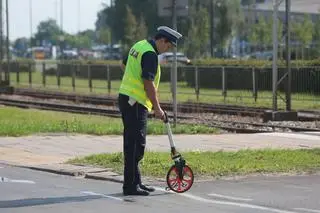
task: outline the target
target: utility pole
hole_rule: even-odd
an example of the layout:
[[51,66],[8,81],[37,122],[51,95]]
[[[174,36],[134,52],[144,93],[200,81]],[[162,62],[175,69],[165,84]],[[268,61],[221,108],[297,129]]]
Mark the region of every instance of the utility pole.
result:
[[7,56],[7,71],[5,77],[5,79],[8,83],[9,86],[10,78],[9,80],[10,74],[10,48],[9,31],[9,13],[8,0],[6,0],[6,30],[7,34],[6,39],[7,46],[6,44]]
[[[188,5],[188,0],[157,0],[158,8],[158,12],[159,16],[168,17],[172,19],[172,29],[176,30],[177,32],[177,18],[180,17],[187,17],[189,8]],[[173,48],[173,62],[171,68],[172,68],[170,73],[171,85],[170,89],[171,89],[173,103],[172,111],[173,109],[174,121],[174,125],[176,125],[177,121],[177,48],[175,45]]]
[[0,0],[0,81],[2,81],[3,69],[3,2],[4,1]]
[[273,84],[272,86],[273,90],[273,111],[277,111],[277,95],[278,77],[278,68],[277,66],[278,54],[278,14],[279,4],[280,0],[272,0],[274,1],[273,16],[273,61],[272,70],[273,76],[272,74]]
[[63,0],[60,0],[60,21],[61,33],[63,33]]
[[33,23],[32,16],[32,0],[29,0],[29,21],[30,27],[29,25],[30,29],[30,43],[31,57],[33,58],[32,43],[33,28],[33,24],[32,21]]
[[60,26],[61,30],[60,41],[60,50],[62,57],[63,55],[63,48],[64,42],[63,27],[63,0],[60,0]]
[[80,18],[81,9],[80,0],[78,0],[78,12],[77,10],[78,14],[78,35],[80,33],[80,29],[81,21],[80,22],[81,16]]
[[58,0],[55,0],[54,5],[54,11],[55,19],[58,25]]
[[210,0],[210,45],[211,57],[214,57],[214,53],[213,40],[214,22],[214,13],[213,15],[214,8],[213,10],[214,4],[214,0]]
[[[172,86],[173,104],[174,123],[174,125],[176,125],[177,119],[177,57],[176,55],[177,51],[177,47],[174,47],[173,54],[174,58],[173,62],[172,79]],[[172,19],[173,29],[176,30],[177,30],[177,4],[176,0],[172,0]]]
[[290,38],[291,40],[290,35],[291,30],[290,27],[290,18],[291,4],[291,0],[286,0],[286,21],[285,25],[286,29],[286,67],[288,75],[287,81],[286,96],[286,109],[287,111],[291,111],[291,83],[292,79],[291,64],[291,50],[290,46],[291,46]]
[[[290,14],[291,0],[273,0],[274,5],[273,20],[273,64],[272,68],[273,72],[272,78],[273,82],[273,109],[272,118],[273,120],[281,118],[281,114],[282,115],[287,117],[284,119],[297,120],[297,111],[291,111],[291,67],[290,62],[291,58],[290,45]],[[286,73],[282,76],[279,77],[277,61],[278,57],[278,13],[279,7],[282,2],[286,2],[286,22],[285,20],[286,33],[285,37],[286,43]],[[278,112],[277,93],[279,85],[283,81],[285,82],[286,92],[286,112]]]

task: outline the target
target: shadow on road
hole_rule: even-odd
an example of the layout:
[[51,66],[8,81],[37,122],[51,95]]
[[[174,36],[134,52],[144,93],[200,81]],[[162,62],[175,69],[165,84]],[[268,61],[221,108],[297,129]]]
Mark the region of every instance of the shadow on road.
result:
[[34,198],[20,199],[14,200],[0,201],[0,208],[12,208],[25,207],[32,206],[45,205],[56,204],[74,202],[81,202],[99,199],[103,199],[102,198],[101,196],[69,196],[71,197],[66,197],[38,198]]

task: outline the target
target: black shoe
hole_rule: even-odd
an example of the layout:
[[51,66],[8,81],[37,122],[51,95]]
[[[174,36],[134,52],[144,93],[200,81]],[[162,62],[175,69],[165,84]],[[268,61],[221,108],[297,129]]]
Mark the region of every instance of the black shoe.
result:
[[149,186],[143,185],[145,184],[141,184],[140,183],[139,188],[148,192],[154,192],[155,190],[155,188]]
[[124,190],[123,193],[124,196],[131,195],[146,196],[150,195],[149,194],[149,192],[144,190],[138,189],[134,189],[136,190]]

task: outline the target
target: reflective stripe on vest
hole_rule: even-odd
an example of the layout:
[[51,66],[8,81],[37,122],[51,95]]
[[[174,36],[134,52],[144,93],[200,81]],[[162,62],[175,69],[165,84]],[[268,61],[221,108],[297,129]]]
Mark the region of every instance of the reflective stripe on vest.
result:
[[[133,98],[139,103],[143,105],[150,111],[152,110],[152,104],[146,94],[142,77],[142,70],[141,65],[142,55],[146,52],[150,51],[155,52],[155,51],[151,44],[147,40],[143,40],[138,42],[130,49],[127,62],[126,67],[122,81],[120,87],[119,93],[127,95]],[[155,88],[157,89],[159,84],[161,72],[160,65],[158,64],[157,72],[154,80]]]

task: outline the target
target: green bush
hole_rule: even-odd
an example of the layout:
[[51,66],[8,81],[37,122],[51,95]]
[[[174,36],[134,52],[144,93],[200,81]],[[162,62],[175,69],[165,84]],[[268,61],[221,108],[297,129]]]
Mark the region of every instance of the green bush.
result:
[[[30,72],[28,71],[34,72],[35,70],[35,63],[30,61],[28,62],[26,61],[22,63],[23,62],[15,61],[11,61],[10,64],[10,72],[14,73],[19,72]],[[8,66],[8,64],[6,61],[1,65],[3,66],[3,70],[7,70]]]
[[[268,91],[272,91],[272,68],[261,68],[239,67],[224,67],[225,75],[225,88],[229,90],[253,90],[253,69],[255,74],[255,84],[257,90]],[[320,67],[306,67],[302,68],[292,68],[292,92],[297,92],[320,93]],[[207,88],[222,89],[223,86],[222,81],[223,71],[222,67],[199,67],[199,84],[200,88]],[[195,86],[195,76],[194,72],[185,71],[187,85],[191,87]],[[286,72],[286,68],[279,68],[279,80]],[[285,87],[284,80],[279,86],[279,91],[284,91]]]
[[[227,59],[211,58],[209,59],[203,59],[195,60],[194,59],[193,64],[199,66],[214,66],[212,65],[219,66],[235,66],[248,67],[246,66],[258,68],[271,67],[273,62],[268,60],[257,60],[255,59],[245,60]],[[291,66],[294,67],[303,67],[316,66],[320,66],[320,60],[316,59],[312,60],[291,60]],[[286,61],[284,60],[278,60],[277,66],[281,67],[285,67],[286,65]]]

